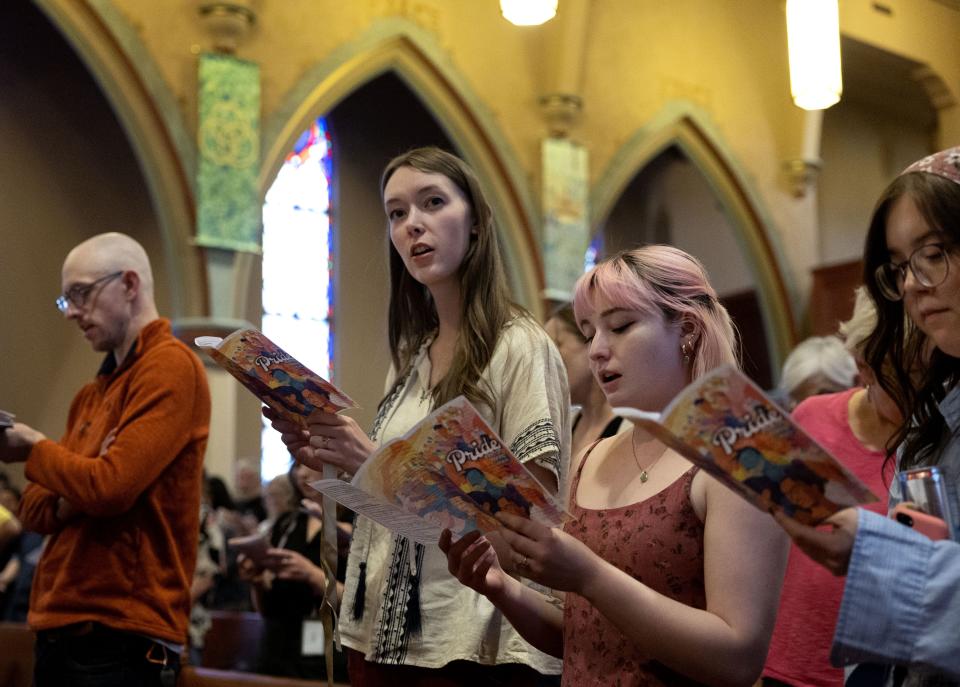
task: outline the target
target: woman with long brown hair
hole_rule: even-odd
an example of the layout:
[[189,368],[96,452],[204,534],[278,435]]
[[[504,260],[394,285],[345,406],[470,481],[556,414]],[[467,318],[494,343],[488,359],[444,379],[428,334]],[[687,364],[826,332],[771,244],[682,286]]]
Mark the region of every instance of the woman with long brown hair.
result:
[[[542,483],[558,492],[569,458],[568,393],[563,363],[551,341],[529,314],[509,300],[492,213],[475,176],[462,160],[437,148],[419,148],[391,160],[381,177],[381,192],[389,229],[391,293],[388,322],[392,367],[369,439],[351,418],[337,415],[319,415],[306,433],[271,417],[297,459],[312,465],[332,464],[352,475],[377,446],[403,434],[435,408],[461,394],[467,397]],[[350,673],[354,685],[534,685],[544,674],[559,673],[559,663],[525,643],[485,598],[462,586],[447,571],[446,559],[438,550],[409,542],[364,518],[358,519],[351,548],[340,628],[343,643],[350,649]]]

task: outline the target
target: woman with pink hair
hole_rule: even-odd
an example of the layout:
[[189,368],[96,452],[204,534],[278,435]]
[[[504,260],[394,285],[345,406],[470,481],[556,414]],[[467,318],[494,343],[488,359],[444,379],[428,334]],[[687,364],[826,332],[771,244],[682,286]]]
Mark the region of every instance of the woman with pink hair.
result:
[[[758,510],[639,427],[595,443],[577,459],[568,508],[575,518],[561,529],[549,528],[523,518],[497,515],[516,558],[513,565],[535,583],[566,593],[563,611],[543,595],[504,573],[493,547],[478,533],[468,534],[454,544],[446,532],[440,542],[453,575],[491,600],[532,644],[564,659],[563,685],[639,685],[752,684],[760,675],[773,627],[788,543],[770,516]],[[697,259],[671,246],[652,245],[612,256],[579,279],[574,304],[578,325],[589,342],[590,366],[610,405],[659,412],[685,385],[718,365],[737,362],[735,329]]]

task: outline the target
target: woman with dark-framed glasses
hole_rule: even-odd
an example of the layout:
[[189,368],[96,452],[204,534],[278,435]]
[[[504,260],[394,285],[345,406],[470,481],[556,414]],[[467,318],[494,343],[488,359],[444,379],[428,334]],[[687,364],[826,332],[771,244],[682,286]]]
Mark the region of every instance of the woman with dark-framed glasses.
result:
[[[898,471],[936,464],[945,479],[953,537],[960,533],[960,273],[960,146],[927,157],[910,166],[888,186],[876,206],[866,240],[864,280],[878,312],[878,321],[863,350],[867,363],[877,372],[880,386],[895,400],[907,419],[888,444],[888,460],[896,454]],[[959,685],[960,677],[960,541],[934,541],[894,520],[861,510],[845,510],[832,519],[833,531],[820,531],[778,518],[802,550],[837,574],[847,576],[832,649],[833,663],[871,662],[899,666],[891,675],[895,685]],[[884,684],[884,677],[871,676],[869,684]],[[899,498],[892,493],[891,505]]]

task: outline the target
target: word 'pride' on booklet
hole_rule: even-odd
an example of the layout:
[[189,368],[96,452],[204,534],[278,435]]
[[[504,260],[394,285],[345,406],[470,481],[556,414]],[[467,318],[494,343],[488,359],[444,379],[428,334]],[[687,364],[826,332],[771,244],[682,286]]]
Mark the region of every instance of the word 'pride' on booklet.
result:
[[223,338],[209,336],[197,337],[194,342],[211,356],[215,362],[229,372],[268,406],[290,420],[302,425],[311,414],[318,410],[333,413],[358,406],[352,399],[335,386],[303,365],[258,330],[250,328],[238,330]]
[[877,501],[877,497],[857,478],[791,420],[788,413],[780,408],[741,372],[731,365],[723,365],[696,380],[679,393],[661,413],[651,413],[629,408],[615,408],[614,412],[634,422],[762,510],[778,510],[804,524],[816,525],[843,508]]
[[350,483],[339,480],[320,480],[310,485],[346,506],[397,533],[424,544],[435,544],[443,528],[448,528],[457,536],[473,530],[490,531],[500,527],[493,514],[503,511],[531,518],[549,526],[560,525],[569,515],[512,453],[469,401],[461,396],[442,406],[415,425],[408,433],[382,446],[364,464]]

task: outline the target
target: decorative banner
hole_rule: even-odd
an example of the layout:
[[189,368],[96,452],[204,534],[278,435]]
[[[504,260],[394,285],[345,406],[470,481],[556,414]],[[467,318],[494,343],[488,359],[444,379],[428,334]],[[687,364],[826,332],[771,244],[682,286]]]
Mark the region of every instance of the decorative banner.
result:
[[198,136],[199,158],[197,192],[197,244],[209,247],[260,253],[261,208],[257,188],[260,153],[260,89],[258,65],[221,54],[203,54],[199,63],[199,117]]
[[548,138],[543,141],[542,152],[544,228],[543,237],[543,260],[546,285],[544,296],[552,300],[567,301],[571,299],[574,283],[584,270],[585,256],[589,241],[588,180],[587,152],[584,147],[566,139]]

